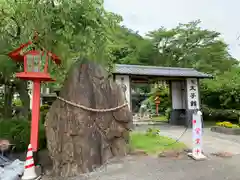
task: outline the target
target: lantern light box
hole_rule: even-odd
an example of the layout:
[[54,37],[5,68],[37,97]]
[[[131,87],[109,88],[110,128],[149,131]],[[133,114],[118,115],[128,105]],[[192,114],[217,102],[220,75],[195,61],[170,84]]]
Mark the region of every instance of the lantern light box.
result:
[[24,66],[24,72],[16,73],[16,77],[27,80],[31,80],[48,81],[54,81],[50,76],[48,72],[48,66],[49,60],[50,60],[54,61],[57,65],[61,64],[61,61],[57,56],[50,52],[44,51],[32,50],[25,52],[23,52],[25,47],[26,48],[33,43],[31,41],[27,43],[22,45],[17,49],[9,53],[8,56],[12,59],[17,62],[23,62]]

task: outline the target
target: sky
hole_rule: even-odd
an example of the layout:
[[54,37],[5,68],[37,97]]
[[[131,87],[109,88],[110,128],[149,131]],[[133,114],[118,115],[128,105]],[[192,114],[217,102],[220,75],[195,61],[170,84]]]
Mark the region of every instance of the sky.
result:
[[238,40],[239,35],[240,37],[240,0],[171,0],[105,0],[105,8],[110,11],[119,14],[123,17],[123,24],[129,28],[139,32],[142,35],[149,31],[157,29],[163,26],[167,28],[171,28],[175,27],[180,23],[187,23],[194,20],[200,19],[202,23],[200,27],[216,31],[221,33],[225,41],[229,46],[229,50],[233,57],[240,59],[240,39]]

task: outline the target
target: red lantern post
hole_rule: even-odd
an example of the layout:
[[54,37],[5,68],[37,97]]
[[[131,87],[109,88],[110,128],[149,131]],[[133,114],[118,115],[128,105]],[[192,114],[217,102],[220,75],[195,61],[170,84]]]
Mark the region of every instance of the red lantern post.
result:
[[158,95],[154,100],[155,101],[156,109],[156,115],[158,116],[159,107],[160,101],[160,99]]
[[13,51],[8,54],[9,58],[10,56],[14,61],[19,62],[23,62],[24,66],[24,72],[16,73],[16,77],[26,80],[31,81],[33,81],[33,95],[32,112],[31,131],[31,135],[30,142],[33,148],[33,152],[37,152],[38,150],[38,132],[39,128],[40,108],[40,94],[41,82],[47,82],[54,81],[50,76],[48,72],[48,61],[49,59],[53,60],[57,65],[61,64],[61,60],[55,55],[47,51],[41,51],[33,50],[23,53],[22,52],[23,48],[25,48],[32,44],[31,40],[29,42],[20,46],[20,47]]

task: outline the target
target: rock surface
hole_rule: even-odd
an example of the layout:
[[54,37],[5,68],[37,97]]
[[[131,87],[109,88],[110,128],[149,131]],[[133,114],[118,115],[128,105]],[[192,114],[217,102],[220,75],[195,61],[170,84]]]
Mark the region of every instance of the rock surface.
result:
[[[46,132],[49,155],[53,162],[52,174],[55,176],[69,177],[93,171],[97,167],[101,166],[111,158],[115,156],[125,156],[128,152],[129,133],[132,123],[132,115],[127,105],[115,111],[101,112],[96,112],[71,105],[63,100],[57,99],[51,107],[45,121]],[[94,109],[105,109],[114,108],[122,105],[125,103],[123,93],[120,87],[111,80],[107,78],[108,75],[102,67],[93,63],[88,62],[84,63],[76,63],[71,70],[60,93],[60,97],[73,103]]]

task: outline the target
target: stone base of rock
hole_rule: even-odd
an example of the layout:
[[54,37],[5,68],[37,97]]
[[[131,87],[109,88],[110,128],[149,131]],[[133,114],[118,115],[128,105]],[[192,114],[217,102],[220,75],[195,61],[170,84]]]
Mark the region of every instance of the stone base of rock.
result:
[[196,155],[192,153],[188,153],[188,156],[197,161],[200,161],[208,159],[207,158],[206,156],[201,153],[201,154]]
[[216,126],[212,127],[211,130],[212,132],[216,132],[225,134],[234,135],[240,135],[240,128],[228,128]]

